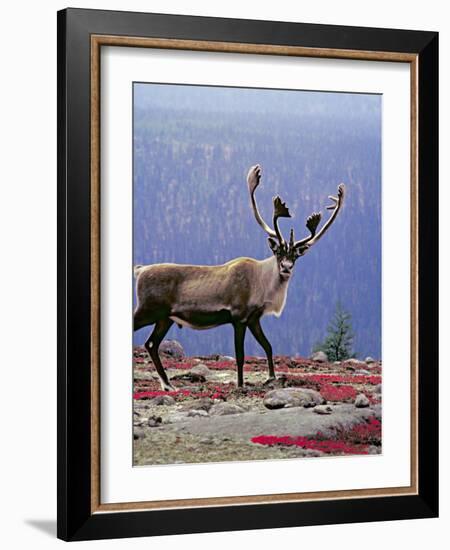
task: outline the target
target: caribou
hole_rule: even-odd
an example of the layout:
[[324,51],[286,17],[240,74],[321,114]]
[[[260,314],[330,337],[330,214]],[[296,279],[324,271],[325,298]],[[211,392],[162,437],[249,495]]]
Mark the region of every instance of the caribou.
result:
[[134,266],[137,304],[134,314],[134,331],[153,324],[153,330],[145,343],[145,347],[150,356],[159,376],[162,389],[167,392],[174,389],[168,378],[161,361],[158,350],[160,344],[173,324],[198,330],[214,328],[226,324],[232,324],[234,331],[234,340],[237,371],[237,387],[243,387],[244,339],[248,328],[267,356],[269,377],[267,383],[275,379],[272,346],[263,331],[260,320],[265,315],[280,316],[285,306],[288,287],[296,260],[307,252],[328,230],[336,218],[343,204],[344,184],[338,185],[337,196],[328,196],[333,204],[326,208],[332,211],[327,221],[318,229],[322,216],[321,212],[313,212],[305,222],[310,234],[301,240],[294,240],[294,230],[291,228],[289,241],[285,241],[278,224],[279,218],[291,218],[289,210],[278,195],[273,198],[273,228],[266,223],[260,214],[255,197],[255,191],[261,180],[261,165],[254,165],[248,172],[247,181],[252,209],[256,220],[268,236],[268,243],[272,254],[268,259],[259,260],[247,257],[236,258],[221,265],[187,265],[168,263]]

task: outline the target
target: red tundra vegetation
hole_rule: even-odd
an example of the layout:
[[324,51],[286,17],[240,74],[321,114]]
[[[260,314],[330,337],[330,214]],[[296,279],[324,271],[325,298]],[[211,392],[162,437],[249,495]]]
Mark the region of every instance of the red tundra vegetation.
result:
[[332,438],[326,438],[320,431],[313,438],[297,436],[299,437],[284,436],[262,435],[252,438],[251,441],[256,444],[272,446],[295,446],[307,449],[320,451],[326,454],[368,454],[369,445],[380,445],[381,441],[381,422],[373,417],[369,417],[366,423],[362,423],[354,426],[348,429],[342,428],[334,430],[334,434]]

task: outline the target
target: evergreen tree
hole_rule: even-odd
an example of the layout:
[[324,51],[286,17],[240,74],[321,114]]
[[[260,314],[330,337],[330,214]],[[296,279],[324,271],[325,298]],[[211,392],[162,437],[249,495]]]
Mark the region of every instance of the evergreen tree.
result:
[[313,351],[322,351],[326,353],[329,361],[340,361],[348,359],[355,355],[352,349],[354,336],[351,323],[351,314],[344,310],[340,302],[338,302],[336,308],[334,316],[327,328],[327,335],[323,342],[316,344]]

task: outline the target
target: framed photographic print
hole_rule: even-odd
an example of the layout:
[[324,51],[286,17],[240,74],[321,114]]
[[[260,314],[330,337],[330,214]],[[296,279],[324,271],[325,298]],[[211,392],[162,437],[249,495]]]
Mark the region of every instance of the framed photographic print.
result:
[[437,270],[438,35],[433,32],[380,29],[73,9],[58,12],[58,184],[59,196],[58,537],[75,540],[429,517],[438,515]]

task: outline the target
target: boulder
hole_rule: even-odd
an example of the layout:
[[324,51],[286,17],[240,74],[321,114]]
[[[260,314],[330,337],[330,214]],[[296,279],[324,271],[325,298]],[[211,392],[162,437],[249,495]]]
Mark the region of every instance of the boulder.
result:
[[376,362],[376,360],[369,356],[365,358],[365,363],[368,364],[374,363]]
[[134,428],[133,432],[133,436],[134,440],[141,439],[145,437],[145,431],[141,428]]
[[381,421],[382,419],[382,408],[380,404],[374,404],[376,405],[372,405],[371,410],[373,411],[373,415],[377,420]]
[[370,403],[369,399],[367,398],[365,394],[361,393],[356,396],[354,404],[355,404],[355,407],[360,408],[369,407]]
[[175,400],[172,396],[168,395],[159,395],[150,400],[150,404],[160,406],[164,405],[169,406],[173,405],[175,404]]
[[162,418],[158,416],[150,416],[147,423],[149,427],[156,427],[160,426],[162,422]]
[[167,424],[175,424],[182,421],[186,420],[187,416],[188,416],[188,412],[178,411],[171,414],[165,418],[164,423]]
[[330,406],[326,405],[318,405],[313,409],[314,413],[315,413],[323,415],[327,415],[332,413],[332,409]]
[[199,409],[201,410],[191,409],[187,414],[188,417],[208,417],[208,412],[207,412],[204,410]]
[[318,362],[328,362],[328,358],[325,352],[321,351],[316,351],[318,352],[314,352],[310,357],[311,360]]
[[[202,375],[191,371],[190,372],[179,374],[172,376],[172,381],[175,380],[194,383],[202,383],[206,381],[206,377]],[[192,387],[190,391],[193,391]]]
[[133,425],[136,427],[141,426],[145,426],[147,422],[148,418],[140,415],[133,415]]
[[381,394],[382,392],[382,385],[381,383],[376,385],[375,385],[373,389],[373,393]]
[[226,415],[237,414],[245,412],[243,408],[235,404],[229,403],[218,403],[213,405],[209,411],[210,415],[217,416],[222,416]]
[[201,363],[200,363],[191,368],[190,372],[196,375],[199,375],[205,378],[208,378],[212,373],[210,369],[205,365]]
[[197,399],[182,404],[181,409],[183,411],[196,410],[200,410],[209,411],[213,404],[213,400],[207,396],[203,398]]
[[356,372],[356,374],[361,375],[370,375],[370,372],[368,370],[364,369],[358,369]]
[[270,390],[265,396],[263,400],[264,406],[269,409],[277,409],[289,407],[313,407],[324,403],[325,401],[318,391],[306,388],[297,387],[295,388],[289,388]]
[[235,362],[235,358],[230,356],[220,355],[217,356],[217,361],[224,361]]
[[367,365],[366,364],[364,361],[359,360],[355,358],[351,358],[344,361],[348,364],[350,364],[356,367],[360,367],[362,368]]
[[181,344],[176,340],[163,340],[159,347],[159,351],[175,359],[182,359],[185,355],[184,350]]

